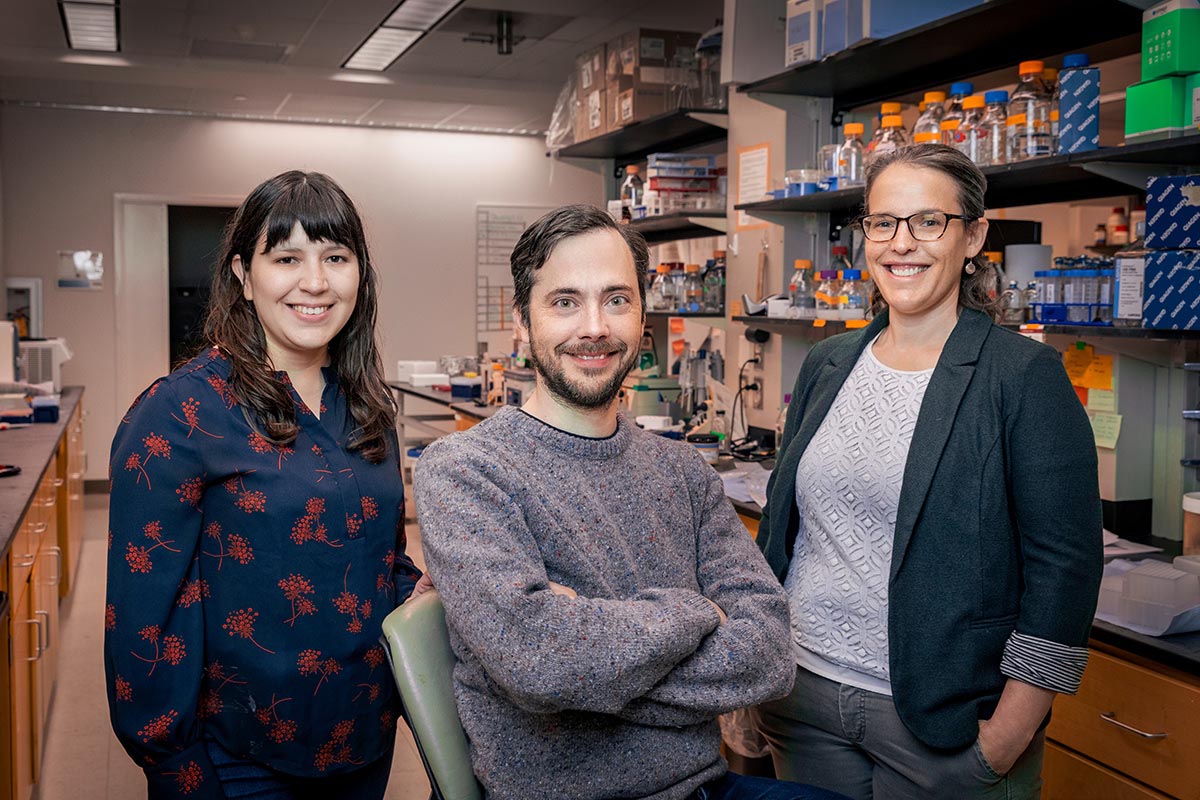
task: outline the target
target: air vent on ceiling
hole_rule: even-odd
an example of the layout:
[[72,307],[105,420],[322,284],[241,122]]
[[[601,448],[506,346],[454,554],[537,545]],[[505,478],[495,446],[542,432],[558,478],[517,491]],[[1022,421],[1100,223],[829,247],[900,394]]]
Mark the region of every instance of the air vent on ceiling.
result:
[[287,45],[215,40],[193,39],[189,55],[193,57],[257,62],[262,63],[281,63],[287,52]]

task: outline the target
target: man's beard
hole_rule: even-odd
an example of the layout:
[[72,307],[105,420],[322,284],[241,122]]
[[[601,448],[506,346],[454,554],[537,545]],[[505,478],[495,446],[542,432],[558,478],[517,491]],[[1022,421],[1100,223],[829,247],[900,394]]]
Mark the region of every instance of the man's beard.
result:
[[[534,367],[548,390],[571,406],[590,410],[604,407],[610,404],[620,391],[624,379],[636,363],[638,354],[636,350],[631,352],[627,344],[616,340],[594,345],[580,343],[573,346],[561,345],[555,348],[553,356],[543,357],[536,342],[536,338],[531,335],[531,359]],[[612,352],[617,351],[618,361],[617,367],[610,378],[594,388],[589,388],[573,382],[567,378],[562,362],[564,355],[592,355]]]

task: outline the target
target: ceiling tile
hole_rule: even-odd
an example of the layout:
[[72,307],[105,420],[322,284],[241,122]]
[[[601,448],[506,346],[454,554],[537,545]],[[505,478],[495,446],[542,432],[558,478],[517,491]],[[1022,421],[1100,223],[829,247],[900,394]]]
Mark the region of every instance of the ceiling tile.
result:
[[342,95],[314,94],[291,94],[278,111],[279,116],[291,116],[311,118],[330,118],[340,120],[356,120],[378,103],[377,98]]
[[461,111],[465,108],[462,104],[398,100],[385,100],[381,105],[371,111],[362,121],[395,124],[403,123],[420,124],[435,124]]
[[[193,91],[191,102],[193,110],[232,114],[271,115],[286,99],[287,93],[283,92],[244,90],[220,90],[198,89]],[[234,99],[239,96],[246,98],[243,100]]]

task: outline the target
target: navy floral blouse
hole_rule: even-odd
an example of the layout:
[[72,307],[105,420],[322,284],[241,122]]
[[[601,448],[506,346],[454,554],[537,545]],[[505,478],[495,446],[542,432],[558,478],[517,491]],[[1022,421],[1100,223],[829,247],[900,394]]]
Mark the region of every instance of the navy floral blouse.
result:
[[118,428],[112,449],[105,659],[111,722],[123,746],[146,772],[152,797],[222,797],[203,740],[209,735],[229,751],[293,776],[330,776],[369,764],[393,746],[398,707],[384,650],[378,642],[382,618],[409,595],[420,573],[405,555],[403,491],[394,433],[386,460],[374,465],[344,446],[355,424],[332,371],[327,369],[319,420],[292,389],[300,432],[292,445],[277,447],[253,431],[228,386],[229,362],[213,349],[155,383],[138,398]]

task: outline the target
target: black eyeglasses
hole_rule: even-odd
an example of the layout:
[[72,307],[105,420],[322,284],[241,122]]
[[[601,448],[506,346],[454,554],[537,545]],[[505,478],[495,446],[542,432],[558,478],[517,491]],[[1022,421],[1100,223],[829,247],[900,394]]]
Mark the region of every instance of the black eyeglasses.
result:
[[925,211],[902,218],[886,214],[874,214],[863,216],[860,220],[860,225],[865,237],[870,241],[879,242],[891,241],[895,236],[901,221],[906,224],[913,239],[920,241],[936,241],[944,235],[950,221],[954,219],[966,221],[974,220],[963,215],[937,211]]

